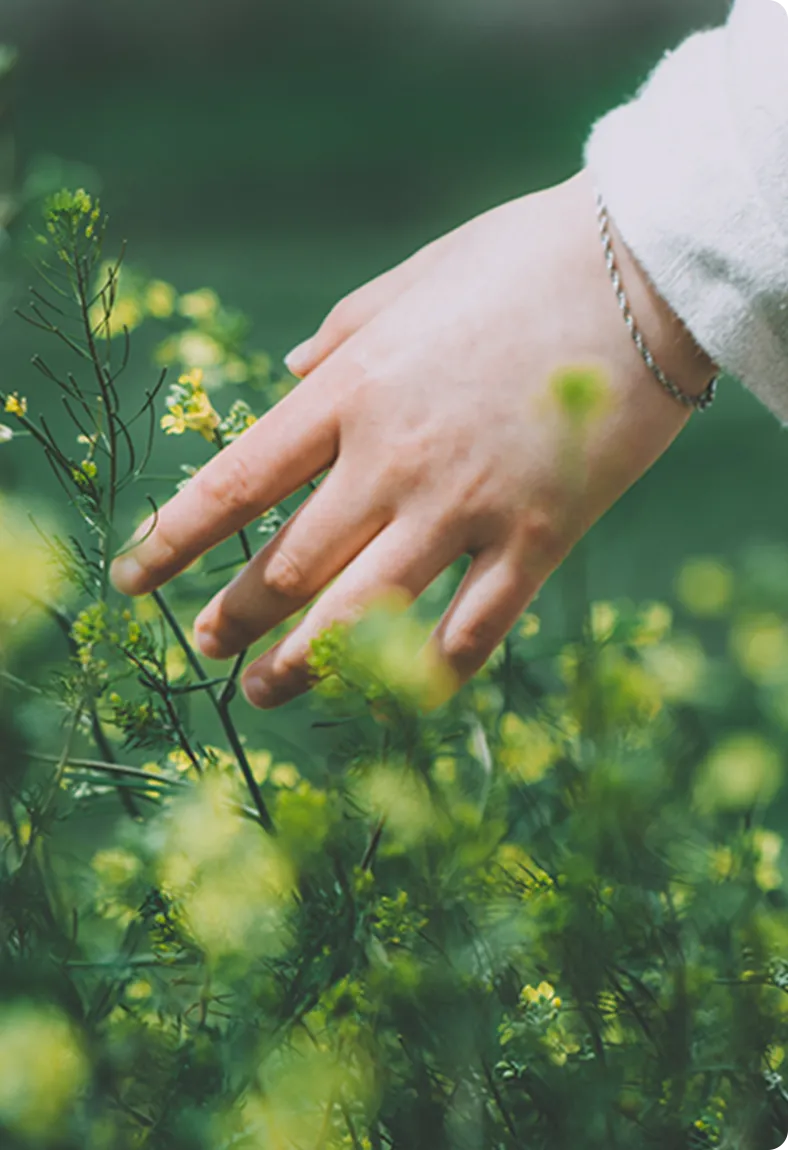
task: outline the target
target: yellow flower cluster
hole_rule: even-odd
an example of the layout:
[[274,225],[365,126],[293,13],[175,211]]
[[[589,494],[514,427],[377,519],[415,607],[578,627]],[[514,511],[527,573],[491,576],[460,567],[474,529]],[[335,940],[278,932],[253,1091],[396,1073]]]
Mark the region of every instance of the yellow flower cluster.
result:
[[527,985],[522,989],[520,997],[524,1006],[528,1006],[543,1003],[548,1003],[558,1010],[562,1004],[561,998],[556,995],[555,989],[548,981],[542,981],[535,989],[532,985]]
[[180,377],[178,394],[168,403],[169,412],[161,419],[161,426],[167,435],[179,435],[188,430],[197,432],[209,442],[213,441],[216,429],[219,425],[220,419],[203,387],[203,373],[201,369],[197,369]]
[[27,412],[28,406],[26,398],[19,396],[18,393],[13,393],[7,397],[5,404],[5,412],[21,418],[25,416]]

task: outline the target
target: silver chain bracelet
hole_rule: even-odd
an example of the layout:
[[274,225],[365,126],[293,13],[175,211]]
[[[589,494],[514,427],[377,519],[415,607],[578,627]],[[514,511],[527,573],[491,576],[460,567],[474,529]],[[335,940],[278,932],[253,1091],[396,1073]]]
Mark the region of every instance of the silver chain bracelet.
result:
[[600,233],[604,246],[607,265],[625,321],[642,358],[664,390],[685,407],[703,412],[710,407],[716,395],[718,383],[718,377],[713,378],[701,395],[693,396],[685,392],[666,376],[655,360],[634,320],[629,302],[623,288],[620,272],[615,259],[609,227],[609,218],[601,193],[596,194]]

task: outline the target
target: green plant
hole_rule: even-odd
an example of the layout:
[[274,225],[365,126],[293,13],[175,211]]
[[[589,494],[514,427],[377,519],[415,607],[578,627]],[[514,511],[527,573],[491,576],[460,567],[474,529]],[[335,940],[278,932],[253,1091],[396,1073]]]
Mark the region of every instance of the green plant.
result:
[[[199,565],[163,594],[129,605],[108,584],[108,563],[119,546],[118,517],[158,483],[187,482],[195,463],[162,481],[145,472],[158,427],[218,450],[291,384],[271,378],[270,362],[245,351],[243,323],[206,290],[185,297],[103,261],[106,219],[89,195],[63,192],[49,203],[39,258],[44,287],[34,291],[26,318],[74,359],[74,370],[34,357],[47,389],[58,392],[72,430],[60,433],[19,394],[3,394],[10,443],[34,441],[58,477],[73,525],[65,535],[28,522],[6,502],[0,535],[4,769],[0,786],[0,1130],[3,1148],[373,1150],[750,1147],[771,1150],[788,1131],[788,1096],[782,1075],[788,1031],[788,907],[782,889],[780,822],[785,812],[784,764],[788,730],[788,559],[779,549],[746,557],[737,573],[707,559],[687,564],[676,585],[684,629],[666,605],[589,604],[578,632],[562,634],[530,612],[474,682],[438,707],[446,689],[424,649],[425,626],[403,603],[384,601],[353,628],[332,627],[313,647],[317,707],[310,745],[284,757],[277,731],[251,723],[234,701],[243,656],[221,677],[209,676],[190,643],[188,619],[213,579],[252,553],[245,533],[215,568]],[[185,369],[162,403],[164,375],[136,401],[125,383],[130,331],[146,315],[171,326],[159,354]],[[18,625],[22,600],[62,635],[64,656],[52,661]],[[250,389],[222,415],[213,389],[225,384]],[[289,514],[281,506],[258,524],[268,534]],[[43,578],[42,549],[55,564]]]

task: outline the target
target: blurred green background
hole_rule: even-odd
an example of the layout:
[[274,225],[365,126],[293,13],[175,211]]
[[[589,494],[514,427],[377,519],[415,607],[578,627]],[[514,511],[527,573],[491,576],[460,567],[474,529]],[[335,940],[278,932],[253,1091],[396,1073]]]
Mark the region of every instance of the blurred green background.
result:
[[[665,50],[693,30],[724,21],[730,2],[719,0],[383,0],[177,2],[173,0],[0,0],[0,37],[21,49],[12,98],[4,98],[4,131],[15,136],[17,179],[52,156],[77,164],[72,174],[99,189],[120,233],[129,239],[129,263],[187,290],[207,285],[251,316],[256,343],[279,357],[310,332],[337,298],[444,231],[503,200],[565,178],[577,170],[591,122],[633,93]],[[670,453],[594,530],[583,548],[592,595],[667,596],[675,569],[690,552],[736,553],[744,543],[783,538],[788,446],[777,423],[731,379],[711,413],[697,417]],[[8,313],[15,297],[21,299],[27,275],[5,248],[6,295],[0,327],[4,386],[41,398],[40,382],[28,365],[36,334]],[[34,452],[2,450],[0,482],[15,489],[49,491],[48,481]],[[129,387],[149,381],[143,334]],[[553,581],[552,596],[572,574],[577,558]]]

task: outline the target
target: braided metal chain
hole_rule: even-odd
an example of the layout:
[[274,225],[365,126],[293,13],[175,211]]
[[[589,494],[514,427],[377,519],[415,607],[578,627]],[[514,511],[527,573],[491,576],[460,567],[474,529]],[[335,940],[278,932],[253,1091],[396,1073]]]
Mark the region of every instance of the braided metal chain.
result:
[[701,395],[692,397],[666,376],[655,360],[634,320],[629,302],[623,287],[620,272],[616,261],[609,229],[609,217],[601,195],[598,191],[596,195],[601,238],[604,246],[607,265],[622,313],[634,341],[642,358],[663,389],[685,407],[702,412],[710,407],[716,395],[718,383],[718,377],[713,378]]

